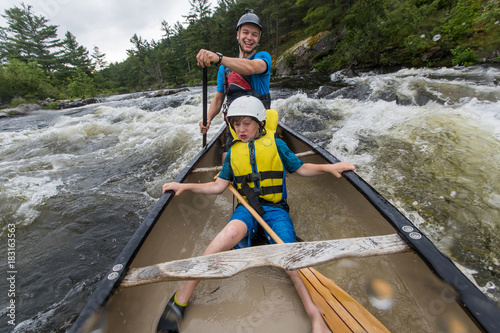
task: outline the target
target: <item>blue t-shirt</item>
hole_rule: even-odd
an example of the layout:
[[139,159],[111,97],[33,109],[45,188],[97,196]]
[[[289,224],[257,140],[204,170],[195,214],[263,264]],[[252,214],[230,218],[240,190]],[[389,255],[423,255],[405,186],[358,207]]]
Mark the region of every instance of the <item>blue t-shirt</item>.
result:
[[[265,61],[267,65],[267,69],[265,72],[258,74],[250,75],[250,84],[258,93],[262,95],[269,94],[270,85],[271,69],[271,64],[272,60],[270,54],[265,51],[259,51],[249,58],[252,60],[257,59],[261,59]],[[225,66],[221,65],[219,68],[217,80],[217,92],[221,92],[224,93],[224,74]]]
[[[303,162],[293,153],[282,139],[275,139],[278,152],[284,167],[287,172],[293,173],[303,165]],[[223,166],[221,171],[217,177],[227,180],[232,181],[234,177],[232,171],[230,164],[230,160],[231,148],[225,158]]]

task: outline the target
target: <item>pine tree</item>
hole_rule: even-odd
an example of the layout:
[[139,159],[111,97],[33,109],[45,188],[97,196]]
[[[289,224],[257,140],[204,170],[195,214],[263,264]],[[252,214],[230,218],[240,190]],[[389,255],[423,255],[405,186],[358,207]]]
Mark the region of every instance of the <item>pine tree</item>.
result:
[[61,58],[61,62],[64,67],[61,70],[66,74],[70,74],[69,76],[73,76],[72,73],[78,70],[89,75],[92,71],[92,62],[89,56],[89,51],[84,47],[78,44],[75,36],[71,32],[67,31],[65,35],[65,38],[62,44],[63,52]]
[[161,23],[161,30],[164,32],[163,37],[167,38],[165,39],[170,39],[170,38],[174,33],[174,29],[169,25],[167,21],[163,20]]
[[99,71],[103,69],[107,66],[107,62],[105,60],[106,53],[101,53],[100,49],[96,46],[94,46],[93,52],[91,56],[92,58],[92,66],[94,70]]
[[27,63],[35,60],[46,72],[50,72],[56,68],[57,60],[60,51],[61,41],[57,37],[57,26],[51,25],[47,25],[48,21],[45,17],[35,15],[32,11],[32,6],[22,3],[20,8],[16,6],[10,9],[5,9],[5,15],[1,15],[7,20],[8,27],[0,27],[0,59],[17,59]]

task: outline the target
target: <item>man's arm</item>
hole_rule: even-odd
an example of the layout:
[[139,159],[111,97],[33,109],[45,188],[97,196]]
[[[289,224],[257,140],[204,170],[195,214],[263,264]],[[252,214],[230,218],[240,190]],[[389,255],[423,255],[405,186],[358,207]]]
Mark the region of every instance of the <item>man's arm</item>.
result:
[[248,59],[227,57],[223,56],[221,64],[239,74],[243,75],[247,75],[260,74],[266,72],[267,68],[267,64],[264,60],[260,59],[254,59],[250,60]]
[[207,116],[207,127],[203,126],[203,122],[201,120],[199,124],[200,128],[200,132],[203,134],[207,133],[207,132],[210,127],[211,122],[220,111],[222,107],[225,97],[224,93],[220,92],[216,92],[214,97],[210,105]]
[[[264,60],[260,59],[252,59],[252,60],[241,58],[235,58],[231,57],[223,56],[221,64],[235,72],[239,74],[245,75],[249,75],[258,74],[266,72],[267,68],[267,64]],[[197,58],[198,66],[205,67],[214,64],[218,63],[220,57],[215,53],[208,50],[203,49],[198,52]]]

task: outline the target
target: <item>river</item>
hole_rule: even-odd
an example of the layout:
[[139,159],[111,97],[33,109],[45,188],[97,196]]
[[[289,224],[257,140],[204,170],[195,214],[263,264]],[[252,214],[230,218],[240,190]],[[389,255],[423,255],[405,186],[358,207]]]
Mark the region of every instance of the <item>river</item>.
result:
[[[162,183],[173,180],[201,147],[198,123],[201,117],[201,87],[192,87],[185,91],[164,97],[148,98],[142,93],[109,97],[94,105],[66,110],[41,110],[22,117],[0,119],[0,241],[3,255],[0,264],[0,307],[0,332],[65,332],[75,320],[91,293],[160,195]],[[304,134],[342,160],[353,162],[359,174],[418,226],[432,241],[476,282],[482,291],[500,304],[500,67],[481,67],[426,69],[402,69],[389,72],[365,72],[347,76],[345,72],[278,78],[272,81],[273,108],[279,111],[281,121]],[[209,133],[209,139],[222,124],[222,117],[218,115]],[[216,87],[209,87],[209,101]]]

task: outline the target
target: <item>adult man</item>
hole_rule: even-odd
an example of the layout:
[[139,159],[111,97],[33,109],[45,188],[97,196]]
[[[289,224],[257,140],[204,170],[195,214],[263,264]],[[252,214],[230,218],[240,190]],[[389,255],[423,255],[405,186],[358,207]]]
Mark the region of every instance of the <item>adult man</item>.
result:
[[[217,80],[217,90],[208,110],[207,121],[206,127],[200,121],[200,130],[204,135],[208,130],[212,120],[222,109],[225,97],[227,97],[225,110],[234,99],[243,95],[252,95],[260,99],[266,108],[270,108],[270,97],[269,92],[271,65],[271,57],[269,53],[265,51],[256,52],[262,33],[262,26],[258,17],[252,10],[247,10],[247,12],[240,18],[236,27],[236,35],[239,47],[239,55],[234,58],[225,56],[220,53],[203,49],[199,51],[197,58],[198,66],[205,67],[213,64],[220,65]],[[226,139],[225,152],[229,149],[232,138],[228,130]]]

